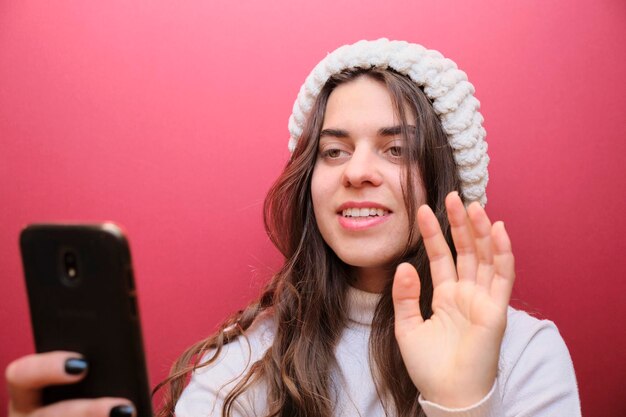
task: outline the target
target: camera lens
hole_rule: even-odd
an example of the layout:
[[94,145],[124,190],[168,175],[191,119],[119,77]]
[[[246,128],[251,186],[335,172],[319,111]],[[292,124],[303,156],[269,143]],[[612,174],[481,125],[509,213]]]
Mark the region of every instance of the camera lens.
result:
[[65,278],[71,283],[77,280],[79,275],[77,258],[75,253],[71,251],[66,251],[63,256]]

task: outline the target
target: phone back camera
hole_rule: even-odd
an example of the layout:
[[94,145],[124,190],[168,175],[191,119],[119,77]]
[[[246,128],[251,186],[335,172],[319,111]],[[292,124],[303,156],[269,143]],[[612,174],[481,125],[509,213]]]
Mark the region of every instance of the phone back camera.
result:
[[62,266],[63,282],[71,286],[75,285],[79,282],[80,278],[80,273],[77,256],[75,252],[71,250],[65,250],[62,255]]

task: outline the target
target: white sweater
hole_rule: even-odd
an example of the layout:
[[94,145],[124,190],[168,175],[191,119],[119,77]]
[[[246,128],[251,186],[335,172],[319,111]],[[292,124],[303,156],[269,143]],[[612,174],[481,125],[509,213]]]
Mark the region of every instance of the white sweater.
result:
[[[507,326],[502,345],[497,379],[490,393],[478,403],[463,409],[448,409],[420,398],[420,402],[428,417],[579,417],[581,413],[575,374],[568,350],[555,325],[551,321],[535,319],[524,312],[509,308]],[[348,294],[350,322],[338,342],[335,353],[340,368],[332,373],[331,380],[336,392],[334,415],[338,417],[357,416],[365,417],[386,415],[378,397],[368,362],[369,338],[374,310],[380,296],[351,288]],[[224,398],[255,361],[259,360],[272,343],[275,332],[272,316],[267,313],[258,317],[246,332],[247,340],[243,336],[224,346],[219,358],[212,365],[196,370],[176,406],[175,413],[177,417],[220,417]],[[260,382],[237,397],[233,417],[264,416],[267,408],[267,387]]]

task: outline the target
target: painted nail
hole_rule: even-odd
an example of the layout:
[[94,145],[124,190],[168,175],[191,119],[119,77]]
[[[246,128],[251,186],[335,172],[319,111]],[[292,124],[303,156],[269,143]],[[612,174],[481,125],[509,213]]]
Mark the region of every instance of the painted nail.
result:
[[134,415],[134,407],[130,405],[120,405],[111,409],[109,416],[112,417],[130,417]]
[[88,365],[86,360],[81,358],[71,358],[66,360],[64,368],[66,373],[72,375],[77,375],[86,372]]

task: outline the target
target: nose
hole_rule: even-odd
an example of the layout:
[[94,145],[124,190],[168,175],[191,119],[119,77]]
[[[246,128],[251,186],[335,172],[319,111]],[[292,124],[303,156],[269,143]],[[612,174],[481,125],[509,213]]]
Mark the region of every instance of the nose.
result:
[[357,147],[353,152],[349,160],[344,166],[344,170],[342,178],[342,182],[345,187],[354,187],[359,188],[367,185],[378,186],[382,183],[383,176],[379,170],[378,163],[378,157],[375,152],[367,147]]

